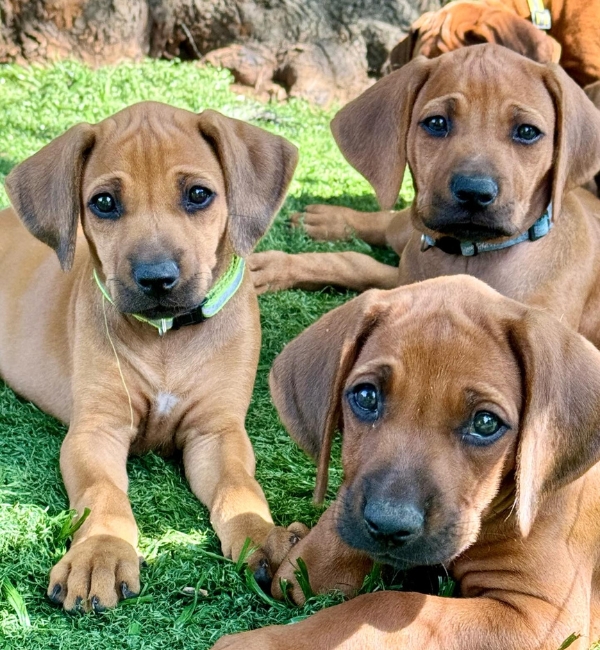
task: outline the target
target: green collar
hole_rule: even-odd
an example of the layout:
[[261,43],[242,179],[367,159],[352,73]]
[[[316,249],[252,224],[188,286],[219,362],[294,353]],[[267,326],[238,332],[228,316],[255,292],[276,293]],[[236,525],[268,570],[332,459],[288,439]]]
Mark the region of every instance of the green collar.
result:
[[[234,254],[232,260],[227,270],[216,282],[206,295],[200,305],[190,311],[172,318],[154,319],[149,319],[138,314],[131,314],[132,317],[139,321],[150,325],[156,328],[161,336],[170,330],[176,330],[184,326],[198,324],[217,314],[235,294],[242,282],[245,268],[245,260]],[[115,305],[106,287],[102,282],[95,268],[92,275],[104,298],[110,303]]]

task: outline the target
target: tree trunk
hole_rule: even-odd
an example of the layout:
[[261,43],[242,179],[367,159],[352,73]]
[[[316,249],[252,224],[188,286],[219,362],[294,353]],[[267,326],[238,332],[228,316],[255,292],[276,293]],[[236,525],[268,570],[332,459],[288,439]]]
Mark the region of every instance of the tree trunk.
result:
[[346,101],[368,87],[371,78],[380,76],[390,50],[422,11],[440,8],[440,0],[0,0],[0,62],[51,60],[73,56],[93,65],[149,56],[163,58],[202,59],[230,68],[239,83],[250,83],[261,93],[304,97],[321,104],[327,104],[333,100]]

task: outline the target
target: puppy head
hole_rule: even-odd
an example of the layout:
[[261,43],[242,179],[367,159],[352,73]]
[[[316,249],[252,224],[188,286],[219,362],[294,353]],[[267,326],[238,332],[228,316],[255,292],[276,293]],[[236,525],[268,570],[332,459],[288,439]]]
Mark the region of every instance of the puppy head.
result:
[[486,44],[463,48],[434,59],[420,57],[378,82],[337,114],[332,123],[333,134],[346,159],[372,183],[383,209],[391,208],[398,195],[407,161],[412,173],[416,194],[413,210],[414,227],[433,236],[448,235],[464,241],[490,241],[514,236],[531,226],[539,218],[552,198],[555,216],[559,215],[563,193],[591,178],[600,166],[600,114],[583,92],[557,65],[541,66],[501,46]]
[[242,256],[250,252],[269,226],[284,197],[297,161],[297,150],[287,140],[209,109],[199,115],[158,103],[144,102],[130,107],[95,125],[81,124],[75,126],[14,169],[5,184],[14,208],[32,234],[55,250],[63,269],[68,270],[73,262],[78,221],[82,223],[92,253],[103,274],[110,293],[121,311],[140,313],[153,318],[179,314],[198,306],[233,251]]
[[436,279],[390,291],[370,291],[326,315],[288,345],[274,363],[271,378],[272,395],[283,422],[293,438],[320,463],[316,498],[324,496],[331,441],[337,427],[343,432],[342,459],[345,479],[338,497],[342,504],[337,530],[349,545],[366,551],[376,560],[402,567],[450,562],[476,540],[484,517],[502,485],[515,487],[518,523],[524,536],[529,532],[541,501],[553,490],[581,476],[600,456],[600,351],[549,315],[503,297],[471,276]]
[[411,26],[410,33],[391,50],[389,63],[391,70],[400,68],[416,56],[421,55],[431,58],[467,46],[483,43],[495,43],[508,48],[539,63],[558,63],[561,52],[561,45],[545,32],[537,28],[529,21],[517,15],[501,3],[490,0],[484,3],[459,0],[449,3],[438,11],[425,13]]

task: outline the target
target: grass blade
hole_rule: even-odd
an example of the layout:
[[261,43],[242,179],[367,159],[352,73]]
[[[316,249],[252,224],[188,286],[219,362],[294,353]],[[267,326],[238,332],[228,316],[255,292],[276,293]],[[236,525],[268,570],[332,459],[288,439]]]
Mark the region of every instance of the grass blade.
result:
[[280,609],[285,609],[285,605],[282,603],[267,595],[258,584],[252,571],[247,566],[245,569],[245,580],[247,587],[266,603],[271,606]]
[[297,560],[297,566],[298,568],[294,571],[294,575],[301,589],[306,600],[307,600],[315,595],[311,587],[309,577],[308,570],[306,564],[300,556]]
[[452,578],[448,576],[446,577],[438,576],[439,587],[438,590],[438,596],[451,598],[454,594],[456,587],[456,582]]
[[235,568],[236,572],[240,573],[245,562],[249,555],[255,551],[257,547],[251,547],[252,542],[250,538],[246,537],[238,558],[235,564]]
[[198,601],[198,597],[201,581],[199,581],[196,585],[193,602],[186,606],[178,617],[174,623],[174,628],[179,630],[183,628],[191,622]]
[[70,511],[74,514],[64,522],[58,537],[58,543],[61,544],[74,535],[84,523],[90,514],[90,509],[86,507],[80,517],[76,518],[76,511]]
[[21,627],[30,627],[31,623],[24,600],[22,596],[8,578],[5,578],[3,582],[3,590],[5,598],[16,614]]
[[581,635],[579,634],[573,633],[566,639],[558,649],[559,650],[566,650],[566,648],[570,647],[573,643],[581,637]]

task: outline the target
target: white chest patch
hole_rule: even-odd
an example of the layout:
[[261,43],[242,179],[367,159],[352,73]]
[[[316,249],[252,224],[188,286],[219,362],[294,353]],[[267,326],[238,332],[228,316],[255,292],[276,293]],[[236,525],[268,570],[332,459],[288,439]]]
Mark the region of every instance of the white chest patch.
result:
[[179,402],[179,398],[174,395],[170,393],[162,392],[158,392],[155,405],[158,414],[164,416],[169,415],[173,409],[177,404]]

